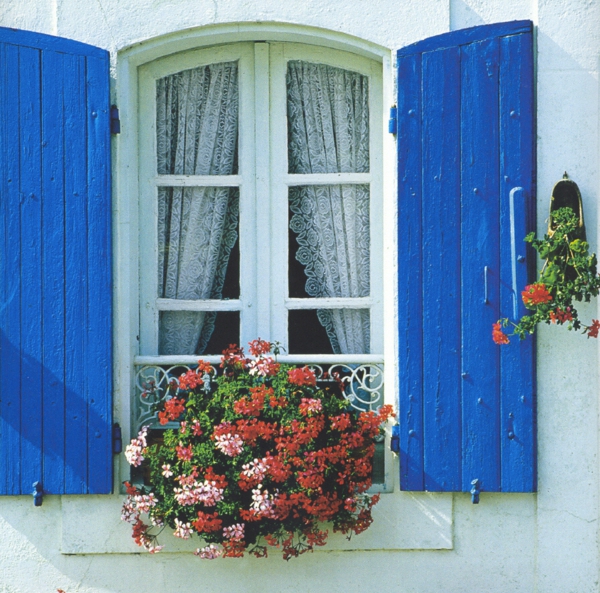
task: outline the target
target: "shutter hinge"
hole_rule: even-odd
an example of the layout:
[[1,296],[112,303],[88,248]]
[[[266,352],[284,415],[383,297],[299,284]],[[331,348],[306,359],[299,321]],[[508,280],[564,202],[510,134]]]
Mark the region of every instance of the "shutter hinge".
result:
[[390,134],[397,134],[397,106],[395,105],[390,108],[390,116],[388,130]]
[[120,123],[119,115],[119,111],[116,105],[112,105],[110,111],[110,128],[111,134],[119,134],[121,130]]
[[401,425],[397,424],[392,427],[392,433],[390,443],[390,450],[395,453],[399,453],[400,449],[400,426]]
[[32,484],[34,489],[32,493],[34,501],[34,506],[39,507],[37,506],[42,506],[43,498],[43,490],[41,482],[37,481]]
[[479,504],[479,497],[481,489],[481,483],[479,479],[475,479],[471,481],[471,483],[472,487],[470,491],[473,505],[474,504]]
[[117,454],[122,452],[122,432],[119,423],[115,423],[113,426],[112,436],[113,442],[113,454]]

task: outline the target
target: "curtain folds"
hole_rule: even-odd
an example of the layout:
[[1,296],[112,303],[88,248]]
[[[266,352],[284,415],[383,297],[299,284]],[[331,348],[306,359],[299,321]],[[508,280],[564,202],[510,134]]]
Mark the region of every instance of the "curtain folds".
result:
[[[368,78],[359,74],[325,65],[298,61],[289,61],[287,73],[288,149],[290,173],[369,172],[369,137]],[[296,234],[299,247],[295,257],[303,265],[307,278],[305,289],[309,297],[365,297],[370,295],[370,234],[368,185],[290,187],[291,230]],[[334,352],[343,354],[368,353],[370,346],[370,310],[352,309],[329,309],[316,311],[320,321],[325,328]]]
[[[237,62],[210,65],[177,73],[157,81],[157,171],[159,175],[232,175],[237,169],[238,90]],[[158,285],[160,299],[220,299],[231,250],[237,239],[239,208],[239,193],[237,188],[207,187],[161,187],[158,192]],[[159,320],[159,354],[202,354],[214,330],[215,312],[163,311]]]

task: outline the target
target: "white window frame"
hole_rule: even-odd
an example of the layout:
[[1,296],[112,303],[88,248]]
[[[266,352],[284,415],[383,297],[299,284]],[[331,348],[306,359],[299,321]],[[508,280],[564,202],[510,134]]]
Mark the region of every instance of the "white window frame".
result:
[[[247,42],[188,52],[154,61],[140,68],[139,153],[140,231],[140,356],[156,364],[177,362],[194,363],[198,356],[158,356],[158,318],[161,310],[216,311],[240,311],[240,342],[242,346],[259,336],[268,340],[278,340],[288,352],[288,311],[301,309],[350,308],[369,308],[371,331],[370,355],[283,355],[280,360],[292,362],[383,362],[383,235],[382,194],[382,75],[380,63],[342,51],[292,43],[270,42]],[[157,188],[161,186],[202,186],[238,186],[240,194],[240,298],[229,300],[205,300],[189,301],[157,298]],[[370,296],[362,298],[288,298],[288,190],[292,185],[343,184],[368,184],[370,188]],[[156,175],[156,80],[190,68],[226,61],[239,61],[239,172],[228,176]],[[301,175],[288,173],[286,72],[288,60],[301,60],[329,65],[366,75],[369,81],[370,167],[369,173],[342,173]],[[219,357],[202,355],[208,361]]]

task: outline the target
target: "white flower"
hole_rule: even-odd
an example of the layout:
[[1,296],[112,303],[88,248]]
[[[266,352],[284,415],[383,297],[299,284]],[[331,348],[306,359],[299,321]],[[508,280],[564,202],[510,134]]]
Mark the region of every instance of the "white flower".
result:
[[218,449],[223,453],[231,457],[237,456],[243,449],[243,441],[239,435],[235,434],[223,434],[215,437],[216,447]]
[[143,454],[147,445],[146,435],[147,437],[148,426],[144,426],[140,431],[137,438],[132,439],[130,445],[126,446],[125,455],[129,464],[135,467],[140,466],[144,458]]
[[193,553],[203,559],[213,559],[217,558],[221,556],[222,552],[215,544],[211,544],[201,549],[199,548]]
[[189,522],[185,523],[176,519],[175,520],[176,528],[173,536],[184,539],[189,539],[191,535],[192,531],[191,525]]
[[228,539],[235,541],[242,541],[244,538],[244,524],[239,523],[223,528],[223,536]]

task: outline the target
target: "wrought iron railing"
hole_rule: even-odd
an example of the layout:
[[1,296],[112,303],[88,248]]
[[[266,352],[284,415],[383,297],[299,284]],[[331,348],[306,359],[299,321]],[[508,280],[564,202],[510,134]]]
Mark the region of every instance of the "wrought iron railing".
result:
[[[355,356],[349,357],[350,361],[342,362],[325,360],[300,362],[298,356],[279,357],[279,362],[302,366],[307,365],[315,372],[319,384],[337,383],[352,406],[358,410],[376,410],[384,404],[384,376],[382,359],[374,356],[361,357],[362,361]],[[135,381],[132,406],[132,433],[136,434],[142,426],[160,427],[153,407],[160,401],[176,395],[178,391],[178,377],[190,369],[196,368],[196,364],[186,361],[178,362],[174,360],[155,361],[138,357],[135,366]],[[217,377],[205,375],[204,381],[211,382]],[[213,360],[211,361],[216,368],[215,375],[220,370]]]

